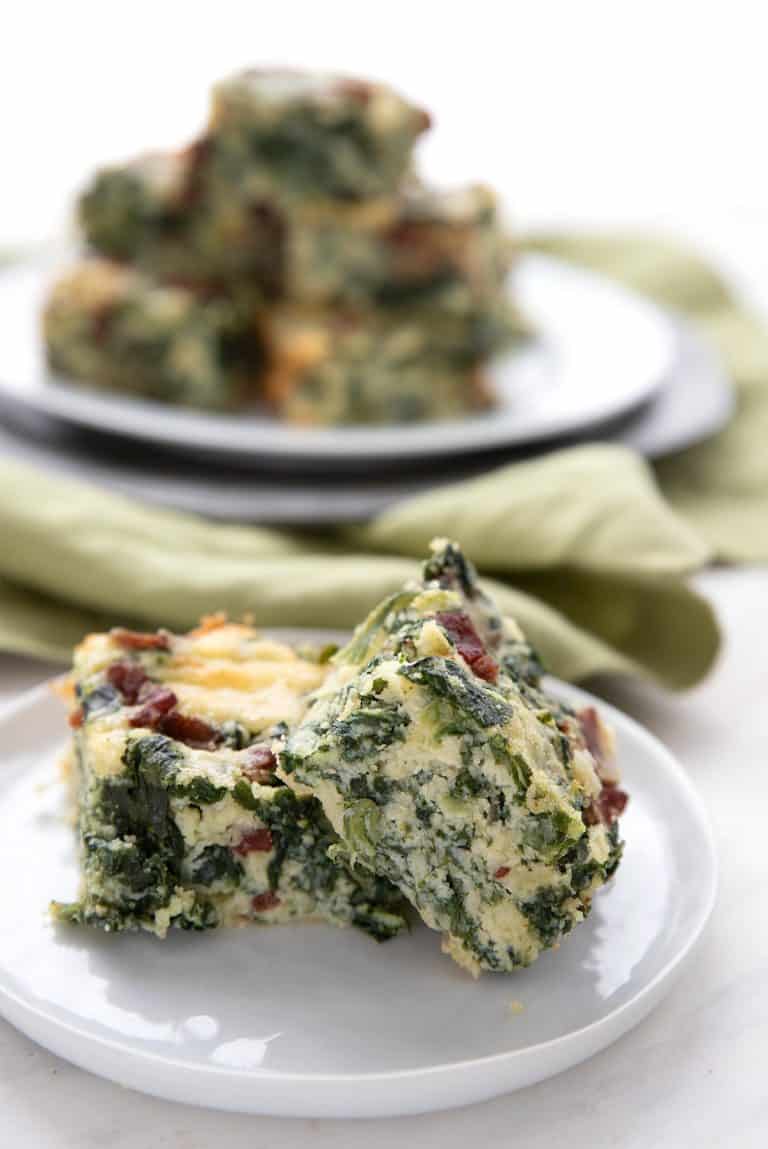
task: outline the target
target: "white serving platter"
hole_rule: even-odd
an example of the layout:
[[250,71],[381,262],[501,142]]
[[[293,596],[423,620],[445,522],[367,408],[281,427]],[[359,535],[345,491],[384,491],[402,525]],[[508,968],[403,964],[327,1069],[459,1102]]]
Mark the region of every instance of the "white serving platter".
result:
[[[657,740],[611,706],[597,703],[617,731],[620,765],[631,800],[622,824],[626,855],[613,885],[598,894],[590,919],[528,970],[510,976],[486,975],[476,982],[440,953],[439,937],[424,926],[381,947],[354,931],[313,924],[170,936],[164,943],[150,936],[113,936],[52,925],[46,911],[48,899],[73,897],[77,879],[72,825],[67,822],[55,762],[66,738],[63,706],[48,688],[42,686],[0,714],[0,873],[5,874],[0,932],[0,1014],[38,1043],[79,1066],[132,1088],[177,1101],[256,1114],[360,1117],[424,1112],[477,1102],[553,1076],[609,1045],[642,1019],[671,990],[707,920],[715,899],[716,869],[710,829],[691,780]],[[556,693],[580,706],[595,701],[583,692],[555,683]]]

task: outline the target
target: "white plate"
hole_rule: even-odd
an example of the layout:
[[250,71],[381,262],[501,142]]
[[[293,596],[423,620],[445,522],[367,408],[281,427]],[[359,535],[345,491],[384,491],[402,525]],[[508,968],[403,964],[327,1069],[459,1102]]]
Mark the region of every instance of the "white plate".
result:
[[[511,976],[486,975],[476,982],[441,955],[438,935],[422,927],[381,947],[356,931],[316,925],[171,935],[164,943],[148,936],[112,936],[52,926],[45,914],[48,900],[73,896],[76,879],[72,828],[62,820],[62,796],[53,765],[64,738],[64,709],[45,687],[28,694],[0,717],[0,871],[4,881],[0,923],[0,1012],[31,1038],[78,1065],[127,1086],[173,1100],[252,1113],[294,1116],[368,1116],[409,1114],[477,1102],[546,1078],[591,1056],[638,1022],[667,992],[711,913],[716,883],[713,845],[701,804],[688,778],[661,745],[629,719],[600,702],[617,731],[621,764],[631,801],[623,823],[626,857],[612,887],[598,894],[590,919],[528,970]],[[557,685],[558,693],[581,704],[592,701],[587,694]]]
[[158,443],[197,457],[204,451],[223,458],[339,463],[448,456],[490,448],[527,445],[583,432],[622,415],[649,399],[664,381],[674,362],[674,330],[665,315],[651,304],[609,280],[542,256],[526,256],[520,261],[513,280],[513,293],[540,336],[524,348],[496,361],[490,372],[500,402],[496,410],[459,421],[373,428],[357,427],[310,429],[288,426],[257,410],[235,415],[207,413],[101,392],[53,379],[46,367],[39,332],[39,310],[56,269],[50,261],[11,266],[0,274],[0,389],[6,397],[72,424]]

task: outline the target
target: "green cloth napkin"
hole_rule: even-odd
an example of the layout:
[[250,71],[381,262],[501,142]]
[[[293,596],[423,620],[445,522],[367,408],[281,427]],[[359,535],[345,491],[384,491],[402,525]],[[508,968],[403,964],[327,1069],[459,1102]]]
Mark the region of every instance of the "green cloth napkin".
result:
[[700,445],[662,460],[656,466],[656,474],[666,498],[715,550],[718,558],[729,561],[764,562],[768,557],[768,389],[768,325],[738,301],[721,277],[698,254],[675,242],[641,234],[622,235],[582,234],[575,236],[539,236],[529,239],[527,246],[605,273],[689,317],[710,337],[722,355],[737,390],[736,415],[724,431]]
[[434,534],[458,538],[480,569],[505,610],[517,617],[554,672],[573,680],[608,671],[641,674],[677,689],[694,684],[709,670],[718,648],[718,628],[708,603],[687,584],[687,577],[715,557],[739,560],[767,557],[768,466],[761,443],[768,428],[768,337],[758,322],[739,306],[709,266],[678,246],[640,237],[536,237],[528,246],[602,270],[689,314],[713,336],[728,360],[740,393],[733,425],[710,442],[663,461],[654,472],[632,452],[609,444],[571,448],[402,502],[362,528],[348,528],[320,537],[253,527],[226,526],[140,504],[110,493],[0,460],[0,649],[66,660],[71,647],[86,631],[118,623],[185,628],[204,613],[223,608],[235,617],[249,611],[260,626],[350,627],[379,599],[411,576]]
[[16,463],[0,463],[0,647],[43,656],[64,657],[84,631],[120,621],[183,628],[192,625],[200,615],[222,607],[235,617],[249,611],[259,625],[349,627],[413,573],[434,533],[458,538],[489,580],[504,610],[517,617],[553,670],[575,679],[604,670],[650,674],[673,686],[688,686],[705,672],[717,649],[717,628],[707,603],[684,585],[684,577],[707,561],[710,551],[660,497],[648,467],[628,451],[610,446],[589,446],[501,469],[486,477],[404,502],[368,526],[320,540],[263,528],[223,526],[178,513],[149,508],[103,490],[37,473]]

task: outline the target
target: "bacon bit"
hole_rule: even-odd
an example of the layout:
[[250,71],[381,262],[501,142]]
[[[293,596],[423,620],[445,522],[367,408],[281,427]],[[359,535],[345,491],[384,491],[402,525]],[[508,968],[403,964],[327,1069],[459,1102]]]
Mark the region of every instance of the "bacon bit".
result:
[[84,721],[84,713],[82,708],[78,706],[78,708],[70,712],[68,716],[68,725],[73,728],[78,728],[82,726]]
[[605,785],[597,799],[597,806],[603,823],[609,826],[618,819],[625,810],[628,800],[628,794],[615,785]]
[[[488,654],[486,653],[470,662],[473,670],[477,676],[491,683],[495,683],[497,679],[499,667],[497,662]],[[462,651],[463,656],[466,657]]]
[[437,613],[436,619],[454,643],[457,651],[465,660],[477,676],[489,682],[496,682],[498,674],[498,664],[487,652],[469,616],[463,611],[443,611]]
[[135,704],[143,687],[151,680],[139,663],[119,661],[111,664],[107,669],[106,674],[107,681],[119,691],[125,702],[131,705]]
[[604,748],[601,737],[599,716],[595,707],[585,707],[577,715],[586,746],[598,763],[602,761],[604,754]]
[[252,908],[257,912],[262,912],[275,908],[281,904],[281,900],[273,891],[268,891],[254,896],[251,901]]
[[614,823],[624,811],[629,799],[626,793],[614,784],[605,783],[599,795],[582,810],[582,819],[586,825],[591,826],[601,823],[608,826]]
[[256,745],[249,748],[247,752],[245,763],[242,769],[244,776],[253,782],[263,784],[271,781],[271,776],[277,765],[276,756],[268,745]]
[[220,739],[220,735],[216,728],[201,718],[185,715],[176,710],[172,710],[161,718],[159,726],[162,732],[172,738],[193,748],[213,748]]
[[498,879],[502,879],[508,875],[510,871],[510,867],[506,866],[501,866],[494,872],[494,877]]
[[268,852],[273,848],[274,840],[272,833],[268,828],[264,827],[247,832],[236,846],[232,847],[233,852],[238,855],[243,857],[252,852]]
[[143,650],[155,649],[170,651],[170,635],[162,630],[154,633],[143,633],[120,627],[115,627],[110,632],[111,637],[120,645],[128,649]]
[[142,704],[140,708],[130,719],[130,726],[135,727],[147,727],[155,729],[163,717],[177,705],[177,698],[173,691],[164,686],[155,686],[145,693],[141,699]]

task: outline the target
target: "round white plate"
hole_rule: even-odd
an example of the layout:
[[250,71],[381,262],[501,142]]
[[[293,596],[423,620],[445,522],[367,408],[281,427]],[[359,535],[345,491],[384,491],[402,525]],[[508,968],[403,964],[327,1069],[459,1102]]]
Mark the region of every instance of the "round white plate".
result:
[[635,409],[657,391],[674,364],[675,344],[673,325],[658,308],[607,279],[542,256],[524,256],[514,274],[511,289],[538,336],[520,349],[496,361],[489,371],[500,403],[495,410],[453,422],[377,427],[354,426],[328,429],[291,427],[258,410],[233,415],[208,413],[98,391],[53,378],[46,367],[39,329],[39,312],[57,266],[51,260],[12,265],[0,274],[0,390],[6,397],[69,423],[155,443],[198,457],[202,451],[223,458],[345,464],[447,456],[492,448],[522,446],[581,433]]
[[[448,483],[469,479],[521,457],[518,452],[486,452],[411,466],[402,461],[393,467],[363,474],[333,469],[329,475],[315,468],[308,474],[301,468],[281,471],[278,483],[272,468],[234,467],[207,459],[195,462],[162,452],[136,451],[135,441],[99,436],[0,400],[0,455],[12,456],[39,469],[104,485],[141,500],[228,521],[286,525],[312,525],[363,522],[401,500]],[[623,444],[653,459],[693,445],[726,426],[734,407],[734,390],[716,353],[699,334],[678,321],[676,358],[672,375],[656,397],[634,413],[598,432],[592,440]]]
[[[381,946],[356,931],[315,924],[197,934],[175,933],[163,942],[148,936],[111,936],[52,925],[45,914],[48,899],[73,897],[77,885],[73,833],[63,816],[63,798],[54,765],[65,738],[63,707],[47,689],[41,687],[0,715],[0,873],[4,874],[0,938],[0,1013],[34,1040],[76,1064],[124,1085],[173,1100],[252,1113],[294,1116],[363,1116],[400,1115],[469,1104],[539,1081],[589,1057],[637,1023],[666,994],[713,908],[716,878],[712,841],[700,801],[682,769],[653,737],[608,705],[599,704],[617,730],[620,760],[631,799],[623,825],[626,857],[612,886],[597,895],[590,919],[530,969],[511,976],[487,975],[475,981],[440,953],[439,936],[423,927]],[[557,692],[581,704],[594,701],[585,693],[558,685]]]

